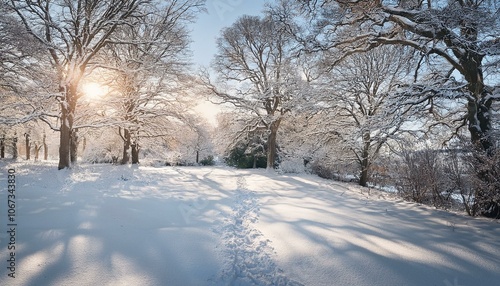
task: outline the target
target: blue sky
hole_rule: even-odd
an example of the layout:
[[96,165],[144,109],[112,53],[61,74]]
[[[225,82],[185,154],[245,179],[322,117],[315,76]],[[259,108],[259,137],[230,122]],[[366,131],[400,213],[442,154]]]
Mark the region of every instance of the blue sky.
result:
[[206,5],[208,13],[200,14],[196,23],[192,25],[192,41],[191,48],[193,52],[193,61],[195,65],[208,66],[212,60],[216,50],[216,40],[222,28],[230,26],[237,18],[244,14],[251,15],[261,15],[266,0],[207,0]]

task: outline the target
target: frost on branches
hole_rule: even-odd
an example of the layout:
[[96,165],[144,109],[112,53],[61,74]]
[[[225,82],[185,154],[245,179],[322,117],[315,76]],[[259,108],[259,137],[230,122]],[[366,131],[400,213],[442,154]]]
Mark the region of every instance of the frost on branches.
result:
[[256,16],[244,16],[240,18],[231,26],[222,30],[221,36],[218,40],[218,50],[214,62],[214,68],[218,75],[219,85],[212,83],[207,73],[204,77],[204,83],[211,94],[221,103],[229,103],[252,116],[244,128],[246,133],[264,132],[266,139],[267,169],[274,169],[276,159],[278,130],[283,119],[295,106],[301,81],[298,71],[294,68],[295,64],[292,54],[292,38],[286,33],[285,28],[280,22],[266,14],[263,18]]

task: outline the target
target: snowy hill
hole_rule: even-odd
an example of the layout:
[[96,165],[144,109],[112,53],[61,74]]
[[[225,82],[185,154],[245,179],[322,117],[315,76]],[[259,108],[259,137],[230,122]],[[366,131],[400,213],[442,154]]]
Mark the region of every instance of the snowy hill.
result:
[[[385,194],[347,184],[324,180],[311,175],[288,175],[270,174],[262,170],[241,170],[219,167],[156,168],[101,165],[83,165],[70,170],[57,171],[54,163],[8,163],[2,162],[0,180],[1,192],[0,285],[385,285],[498,285],[500,269],[500,230],[498,222],[477,218],[471,218],[405,202]],[[8,244],[11,240],[7,218],[7,177],[9,169],[15,169],[16,189],[15,278],[10,277]]]

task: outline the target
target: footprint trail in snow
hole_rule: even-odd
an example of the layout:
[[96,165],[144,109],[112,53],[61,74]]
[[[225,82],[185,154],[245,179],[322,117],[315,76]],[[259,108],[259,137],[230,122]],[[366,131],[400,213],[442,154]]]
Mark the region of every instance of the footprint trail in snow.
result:
[[225,267],[220,276],[221,282],[227,285],[277,285],[304,286],[287,278],[274,262],[273,257],[275,253],[270,240],[266,239],[264,236],[254,225],[258,222],[259,210],[259,202],[255,192],[248,190],[246,181],[244,177],[238,177],[237,182],[237,189],[235,192],[235,203],[230,215],[223,220],[222,228],[216,232],[220,232],[224,246],[224,255],[226,259]]

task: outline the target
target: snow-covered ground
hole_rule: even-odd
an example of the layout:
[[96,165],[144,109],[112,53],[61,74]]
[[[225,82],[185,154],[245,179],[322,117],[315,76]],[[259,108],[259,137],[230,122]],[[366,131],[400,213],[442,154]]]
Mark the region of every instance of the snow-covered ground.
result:
[[[389,194],[363,189],[353,185],[324,180],[311,175],[284,175],[267,173],[263,170],[239,170],[222,167],[138,167],[99,165],[83,165],[70,170],[57,171],[55,163],[4,163],[0,164],[1,214],[0,285],[385,285],[500,285],[500,225],[495,221],[458,215],[402,201]],[[11,239],[7,226],[7,175],[9,167],[16,170],[16,193],[15,278],[10,278],[8,244]]]

